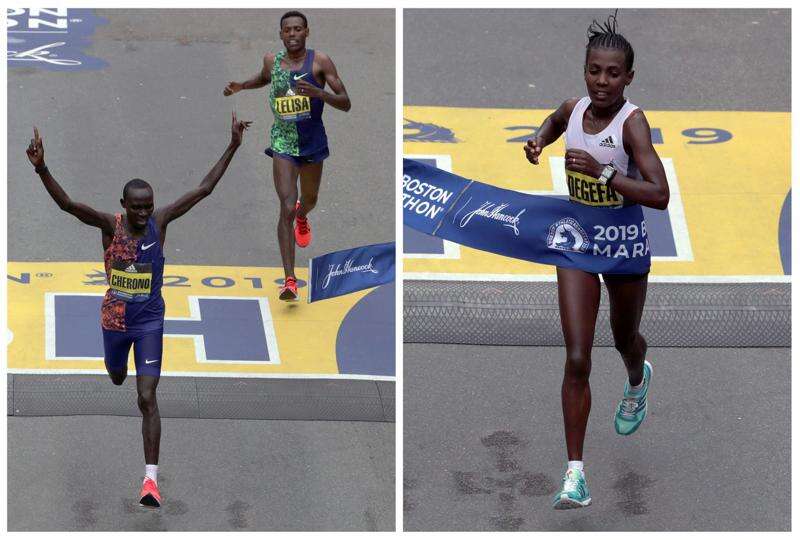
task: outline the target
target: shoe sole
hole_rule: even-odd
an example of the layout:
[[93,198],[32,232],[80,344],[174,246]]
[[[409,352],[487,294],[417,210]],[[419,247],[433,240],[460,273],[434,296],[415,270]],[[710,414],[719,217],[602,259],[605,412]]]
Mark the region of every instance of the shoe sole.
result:
[[299,300],[298,299],[298,295],[289,291],[284,291],[286,292],[281,293],[279,297],[280,300],[291,302]]
[[146,495],[140,500],[139,505],[143,507],[156,508],[160,508],[161,504],[151,494]]
[[583,508],[589,506],[591,503],[591,498],[589,498],[583,502],[571,499],[561,499],[554,504],[553,508],[556,510],[563,510]]

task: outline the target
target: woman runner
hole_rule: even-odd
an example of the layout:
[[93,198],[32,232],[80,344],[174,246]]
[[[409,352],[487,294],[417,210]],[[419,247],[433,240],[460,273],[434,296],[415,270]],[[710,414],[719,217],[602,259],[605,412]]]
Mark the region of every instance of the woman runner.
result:
[[[625,98],[624,91],[634,78],[634,51],[626,39],[617,32],[616,13],[601,24],[595,21],[589,26],[584,69],[588,97],[568,99],[545,120],[535,136],[524,147],[527,159],[537,165],[542,150],[565,133],[565,164],[572,202],[613,209],[635,204],[665,210],[669,201],[669,190],[663,166],[652,144],[650,127],[644,113]],[[568,460],[561,490],[554,497],[553,504],[556,509],[581,508],[592,503],[584,471],[583,446],[591,402],[589,379],[591,368],[591,353],[600,298],[599,275],[576,269],[557,268],[559,306],[566,351],[566,362],[561,392]],[[621,355],[628,375],[614,418],[615,431],[621,435],[630,435],[637,430],[647,414],[647,397],[653,373],[652,365],[645,358],[647,343],[638,331],[646,295],[648,275],[603,274],[610,301],[610,321],[615,347]]]

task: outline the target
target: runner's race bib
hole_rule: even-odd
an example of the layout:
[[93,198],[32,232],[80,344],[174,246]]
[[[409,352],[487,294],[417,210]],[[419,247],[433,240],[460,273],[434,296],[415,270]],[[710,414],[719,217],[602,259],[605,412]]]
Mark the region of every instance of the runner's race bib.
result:
[[567,169],[566,174],[570,200],[576,202],[590,206],[603,207],[618,208],[623,206],[623,196],[619,194],[610,186],[603,185],[599,179],[577,172]]
[[310,118],[311,112],[311,99],[307,96],[303,96],[295,95],[290,87],[284,96],[275,97],[273,105],[274,110],[281,120],[288,122],[298,122]]
[[136,263],[126,264],[119,261],[112,261],[110,281],[109,285],[113,296],[118,299],[127,302],[144,302],[150,298],[152,279],[152,263]]

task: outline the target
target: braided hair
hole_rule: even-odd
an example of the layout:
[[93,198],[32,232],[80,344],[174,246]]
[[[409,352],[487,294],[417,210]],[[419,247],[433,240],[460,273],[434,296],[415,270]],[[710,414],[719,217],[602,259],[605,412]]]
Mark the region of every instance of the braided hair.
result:
[[632,71],[634,59],[634,51],[630,44],[623,35],[617,33],[617,9],[614,14],[609,16],[605,22],[601,23],[594,19],[587,32],[588,43],[586,47],[586,64],[588,61],[589,51],[592,49],[608,49],[619,50],[624,52],[626,68],[628,72]]

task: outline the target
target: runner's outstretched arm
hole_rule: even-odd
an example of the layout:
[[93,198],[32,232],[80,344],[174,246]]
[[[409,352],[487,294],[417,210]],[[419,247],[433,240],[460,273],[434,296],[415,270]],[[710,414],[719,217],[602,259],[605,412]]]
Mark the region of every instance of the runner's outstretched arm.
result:
[[157,210],[156,218],[163,227],[173,220],[182,216],[201,200],[210,195],[225,172],[236,151],[241,144],[244,131],[251,125],[251,121],[238,121],[234,112],[232,116],[231,141],[220,159],[212,168],[202,181],[198,187],[186,193],[171,204]]
[[323,53],[317,53],[317,57],[322,67],[326,82],[334,93],[327,92],[303,80],[298,81],[296,85],[302,95],[307,95],[312,98],[318,98],[335,108],[346,112],[350,110],[351,106],[351,102],[343,83],[339,77],[335,66],[332,60],[328,56]]
[[233,81],[230,81],[223,91],[224,96],[229,96],[242,90],[262,88],[271,82],[271,71],[274,60],[273,54],[268,54],[264,57],[261,70],[260,72],[248,80],[241,83]]
[[112,215],[98,211],[85,204],[73,201],[56,181],[45,164],[44,157],[43,142],[36,127],[34,127],[34,137],[26,151],[28,158],[34,167],[49,194],[62,210],[73,215],[81,221],[86,224],[100,228],[104,234],[114,236],[115,219]]

